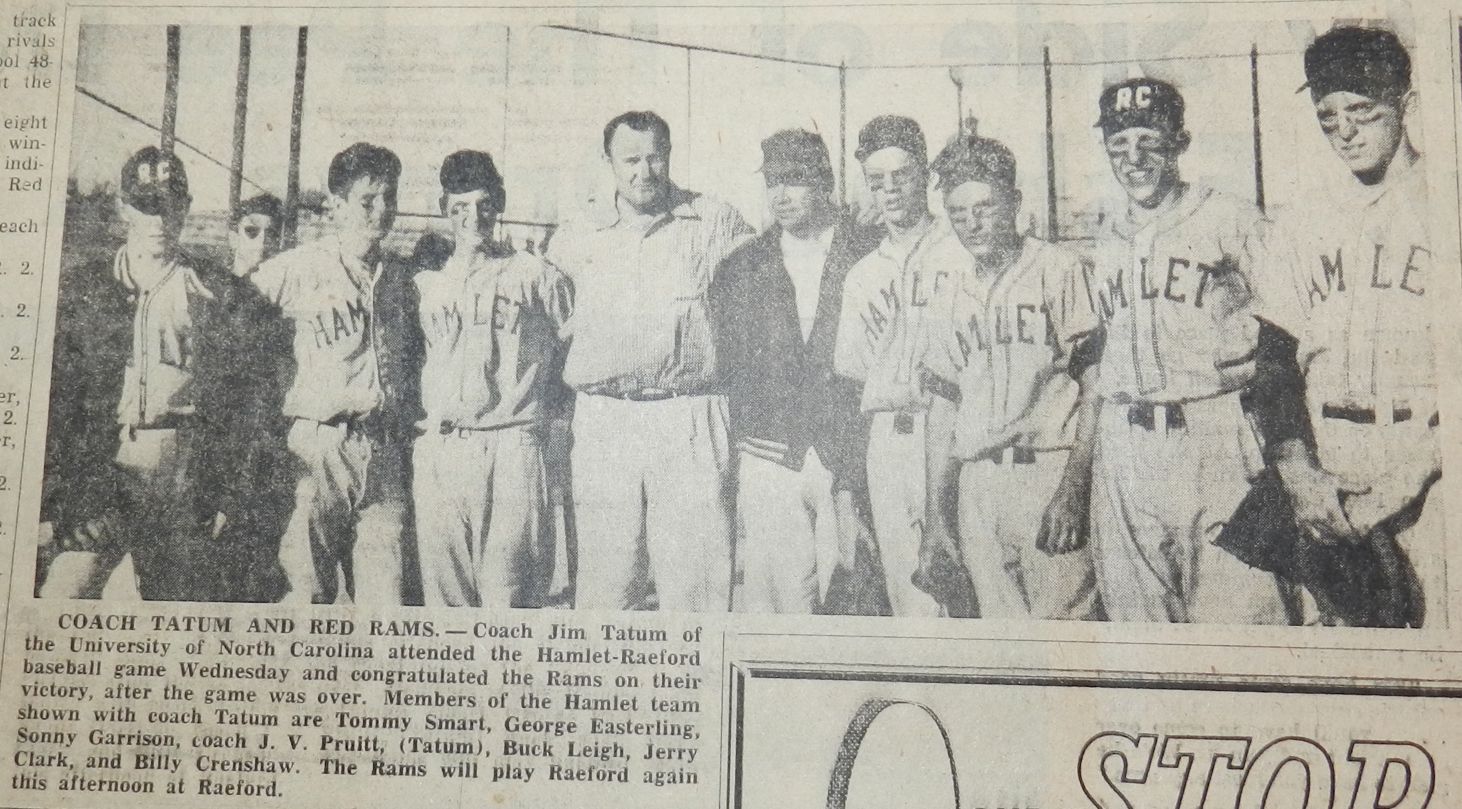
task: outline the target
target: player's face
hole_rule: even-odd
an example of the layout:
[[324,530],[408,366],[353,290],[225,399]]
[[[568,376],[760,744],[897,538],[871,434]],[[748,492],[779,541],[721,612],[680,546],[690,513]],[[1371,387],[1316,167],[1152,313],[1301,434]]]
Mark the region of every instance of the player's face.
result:
[[239,275],[247,274],[272,255],[275,250],[275,222],[271,216],[261,213],[255,213],[241,217],[234,230],[230,232],[230,244],[234,252],[234,274]]
[[397,209],[397,190],[395,184],[388,180],[364,176],[355,180],[342,196],[335,197],[334,223],[342,235],[361,239],[372,245],[377,244],[390,231]]
[[765,175],[767,205],[773,216],[784,230],[797,232],[818,220],[826,203],[828,193],[827,189],[808,178],[772,171]]
[[499,212],[494,208],[491,198],[485,190],[480,189],[464,193],[447,195],[445,202],[446,214],[450,222],[456,244],[460,246],[479,244],[490,238]]
[[647,212],[655,210],[659,206],[668,190],[669,180],[670,149],[668,144],[662,144],[653,130],[643,131],[622,125],[613,133],[607,157],[613,172],[619,197],[637,210]]
[[1185,139],[1160,130],[1144,127],[1131,127],[1105,137],[1105,146],[1113,174],[1132,202],[1144,207],[1153,207],[1162,201],[1179,181],[1178,160],[1186,144]]
[[944,204],[954,232],[967,251],[976,259],[989,258],[1016,233],[1016,217],[1018,210],[1018,194],[1001,190],[983,182],[969,180],[945,192]]
[[1403,115],[1398,105],[1380,101],[1348,91],[1335,91],[1316,101],[1316,114],[1321,128],[1335,152],[1352,172],[1362,178],[1384,174],[1404,137]]
[[907,226],[916,223],[927,211],[927,171],[913,155],[901,148],[888,147],[869,154],[863,162],[864,178],[883,221],[895,225]]

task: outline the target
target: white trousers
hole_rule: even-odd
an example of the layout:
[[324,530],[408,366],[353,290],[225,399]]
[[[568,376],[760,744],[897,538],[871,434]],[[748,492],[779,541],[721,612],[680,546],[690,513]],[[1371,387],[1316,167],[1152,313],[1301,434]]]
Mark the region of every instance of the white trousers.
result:
[[823,465],[814,449],[807,449],[800,471],[747,452],[739,452],[737,510],[742,527],[744,541],[738,554],[744,563],[740,608],[745,612],[811,614],[817,609],[837,559],[838,527],[834,506],[833,475]]
[[1035,547],[1044,511],[1059,484],[1069,452],[1037,452],[1034,463],[1014,463],[1014,454],[1008,449],[997,463],[989,459],[964,462],[959,479],[959,513],[961,548],[976,589],[981,617],[1007,619],[1091,619],[1098,613],[1094,572],[1088,548],[1052,557]]
[[1274,575],[1250,567],[1211,543],[1250,489],[1250,480],[1264,468],[1258,440],[1235,393],[1183,404],[1185,427],[1170,428],[1160,410],[1151,429],[1130,422],[1128,406],[1105,401],[1099,417],[1091,499],[1092,550],[1102,602],[1110,620],[1239,624],[1284,624],[1292,621],[1287,595]]
[[394,605],[402,604],[406,504],[402,450],[355,431],[298,418],[289,430],[288,445],[305,470],[296,484],[295,509],[281,542],[280,561],[290,587],[283,602],[335,603],[343,590],[355,604]]
[[575,604],[580,608],[620,610],[644,608],[653,592],[661,609],[691,612],[727,611],[730,607],[733,533],[727,404],[724,396],[687,396],[643,402],[582,394],[576,400],[571,457],[578,551]]
[[546,507],[541,429],[529,424],[493,430],[461,431],[423,435],[416,439],[413,451],[413,491],[424,600],[427,605],[519,607],[540,606],[553,563],[553,548],[545,525]]
[[[1327,470],[1372,487],[1374,491],[1392,487],[1397,466],[1440,439],[1420,419],[1391,424],[1359,424],[1341,419],[1318,417],[1314,421],[1321,462]],[[1446,581],[1444,566],[1446,544],[1442,484],[1431,486],[1423,509],[1417,520],[1397,533],[1396,540],[1412,564],[1421,587],[1425,612],[1424,625],[1428,627],[1448,626]],[[1411,492],[1392,491],[1393,499],[1416,494]],[[1373,497],[1377,494],[1365,494],[1354,499]]]
[[942,611],[935,599],[912,584],[911,577],[917,568],[919,547],[924,533],[927,483],[925,451],[926,416],[921,413],[910,416],[912,428],[907,431],[899,430],[897,413],[881,411],[873,414],[866,464],[870,504],[878,548],[885,575],[885,582],[893,615],[900,617],[939,617]]

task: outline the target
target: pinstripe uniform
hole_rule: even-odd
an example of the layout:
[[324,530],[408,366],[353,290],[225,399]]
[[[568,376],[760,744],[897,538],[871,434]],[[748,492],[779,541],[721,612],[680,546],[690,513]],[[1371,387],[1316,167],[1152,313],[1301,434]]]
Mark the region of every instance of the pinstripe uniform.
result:
[[[1428,289],[1436,283],[1432,258],[1424,161],[1407,166],[1396,163],[1384,186],[1374,189],[1357,188],[1356,195],[1322,211],[1297,211],[1280,216],[1283,256],[1278,265],[1294,269],[1276,289],[1264,312],[1299,337],[1300,366],[1306,369],[1307,401],[1323,468],[1371,486],[1371,492],[1353,497],[1349,505],[1387,516],[1421,580],[1429,626],[1445,622],[1446,591],[1442,561],[1444,529],[1439,487],[1433,487],[1427,473],[1437,465],[1439,449],[1436,362],[1432,340]],[[1415,513],[1399,513],[1409,505],[1416,506]]]
[[897,616],[938,616],[941,610],[933,598],[911,584],[924,527],[926,489],[925,428],[929,399],[921,389],[916,368],[926,336],[922,325],[929,302],[929,288],[937,268],[927,265],[938,243],[953,238],[947,227],[929,216],[904,244],[896,244],[887,238],[849,271],[845,283],[834,358],[837,373],[863,384],[862,410],[873,416],[867,454],[867,481],[875,532],[883,564],[891,607]]
[[1260,215],[1252,205],[1218,192],[1188,185],[1168,211],[1139,227],[1123,214],[1106,220],[1094,252],[1088,284],[1094,312],[1105,324],[1106,342],[1099,369],[1102,404],[1097,426],[1092,495],[1092,550],[1102,602],[1112,620],[1263,624],[1288,622],[1288,609],[1275,577],[1248,567],[1210,543],[1248,491],[1248,481],[1264,467],[1258,439],[1242,409],[1238,392],[1252,377],[1258,328],[1253,316]]
[[[929,320],[931,335],[924,366],[960,391],[952,456],[963,461],[959,484],[959,527],[963,554],[975,584],[982,618],[1091,618],[1095,610],[1095,588],[1090,557],[1086,550],[1058,556],[1046,556],[1035,544],[1043,510],[1057,489],[1073,439],[1078,391],[1065,366],[1067,349],[1085,333],[1069,331],[1072,325],[1087,328],[1092,320],[1080,260],[1066,249],[1026,236],[1013,263],[992,280],[982,279],[957,239],[946,240],[942,254],[949,257],[933,263],[949,271],[933,287],[936,312]],[[1012,447],[1006,433],[1017,420],[1026,426]]]
[[425,351],[421,386],[425,433],[416,439],[413,454],[415,513],[427,604],[533,606],[541,599],[542,571],[552,571],[551,545],[545,545],[545,499],[542,451],[546,414],[544,400],[559,353],[558,329],[568,311],[570,294],[563,276],[532,254],[491,255],[477,250],[464,260],[454,255],[440,271],[416,274]]
[[398,604],[402,601],[406,505],[403,423],[414,412],[416,395],[407,360],[415,353],[415,306],[408,282],[399,269],[379,262],[366,267],[343,253],[338,238],[330,236],[285,252],[263,263],[249,278],[293,325],[294,380],[284,399],[283,414],[294,419],[288,438],[289,448],[305,468],[296,488],[296,508],[279,553],[292,590],[287,598],[329,603],[337,600],[339,579],[343,576],[348,594],[358,603]]

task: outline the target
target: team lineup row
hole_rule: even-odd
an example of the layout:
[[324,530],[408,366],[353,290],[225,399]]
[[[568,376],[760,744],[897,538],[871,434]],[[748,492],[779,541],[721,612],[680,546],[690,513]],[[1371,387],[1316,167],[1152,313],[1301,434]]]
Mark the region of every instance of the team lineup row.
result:
[[[671,182],[671,128],[654,112],[626,112],[605,125],[602,148],[615,188],[557,229],[542,256],[508,250],[491,238],[507,199],[502,177],[488,153],[463,149],[444,158],[439,177],[450,239],[427,235],[407,260],[386,253],[402,163],[389,149],[360,142],[336,155],[328,170],[332,234],[272,256],[281,221],[277,201],[256,197],[234,212],[232,274],[187,256],[178,241],[191,199],[182,162],[152,146],[138,151],[121,171],[118,200],[127,240],[108,259],[61,277],[42,518],[55,529],[38,562],[38,592],[64,597],[223,598],[268,568],[281,579],[268,597],[330,603],[542,606],[556,560],[546,447],[555,417],[570,411],[572,604],[585,608],[1245,623],[1416,626],[1445,622],[1441,526],[1435,371],[1425,290],[1430,269],[1425,171],[1405,129],[1415,107],[1407,50],[1386,30],[1337,26],[1308,47],[1303,64],[1320,128],[1355,179],[1350,199],[1316,201],[1278,221],[1238,198],[1183,180],[1179,162],[1190,145],[1180,88],[1145,77],[1109,85],[1096,101],[1107,159],[1127,202],[1083,253],[1020,232],[1016,159],[1003,143],[965,131],[932,158],[917,122],[881,115],[860,129],[856,151],[874,214],[855,217],[837,206],[829,152],[818,134],[784,129],[762,142],[767,207],[776,224],[758,235],[733,208]],[[931,183],[944,215],[930,211]]]

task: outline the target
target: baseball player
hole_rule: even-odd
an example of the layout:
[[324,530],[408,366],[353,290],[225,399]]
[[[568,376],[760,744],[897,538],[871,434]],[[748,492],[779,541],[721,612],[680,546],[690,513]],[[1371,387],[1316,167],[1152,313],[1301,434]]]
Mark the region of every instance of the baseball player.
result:
[[211,383],[220,378],[216,367],[231,364],[224,345],[209,339],[218,328],[229,278],[184,255],[178,240],[191,200],[185,169],[177,157],[150,146],[137,151],[123,166],[119,186],[119,211],[127,233],[125,245],[63,295],[57,338],[48,444],[47,480],[61,552],[52,562],[40,594],[84,598],[140,596],[150,600],[207,600],[216,596],[204,562],[210,538],[226,520],[222,510],[232,471],[227,458],[208,455],[208,433],[230,396]]
[[845,281],[835,351],[836,372],[863,385],[861,408],[872,416],[866,463],[874,532],[885,573],[890,605],[895,616],[939,616],[939,602],[913,584],[924,527],[926,500],[925,419],[929,403],[914,367],[919,352],[915,340],[928,300],[928,290],[920,288],[921,269],[933,246],[949,234],[928,211],[927,188],[928,179],[927,148],[922,130],[913,119],[892,115],[873,118],[860,132],[856,154],[886,232],[879,246],[851,268]]
[[653,591],[661,608],[680,611],[725,611],[730,607],[732,534],[727,398],[716,388],[715,356],[707,300],[716,267],[753,232],[734,208],[672,184],[669,174],[671,146],[669,125],[653,112],[635,111],[614,117],[603,130],[603,150],[616,184],[613,194],[592,198],[583,216],[566,222],[551,241],[548,258],[572,279],[576,294],[563,380],[576,391],[571,464],[578,542],[576,607],[622,609],[648,606]]
[[[1015,225],[1021,202],[1013,153],[999,141],[972,135],[949,143],[932,164],[955,237],[938,245],[939,260],[925,263],[937,270],[928,285],[935,310],[925,322],[930,332],[923,364],[933,396],[928,422],[931,481],[927,539],[958,535],[957,559],[964,558],[973,580],[982,618],[1088,619],[1097,616],[1094,573],[1086,550],[1053,556],[1036,547],[1040,519],[1064,471],[1077,422],[1078,390],[1066,366],[1072,346],[1088,335],[1067,331],[1070,323],[1086,328],[1093,323],[1080,258],[1060,247],[1020,233]],[[957,502],[958,525],[943,525],[940,503]]]
[[751,612],[813,613],[821,607],[835,565],[853,569],[858,538],[872,542],[859,506],[865,503],[864,460],[866,434],[855,385],[833,373],[832,356],[844,278],[853,264],[872,250],[879,234],[843,219],[833,199],[834,177],[827,149],[820,135],[800,130],[783,130],[762,141],[766,200],[777,224],[730,256],[710,288],[718,363],[729,400],[732,428],[738,451],[738,511],[746,540],[738,555],[744,562],[741,609]]
[[283,414],[292,419],[287,444],[304,470],[296,486],[294,513],[280,549],[280,561],[291,587],[286,599],[331,603],[339,597],[342,578],[345,593],[357,603],[400,604],[403,598],[407,508],[405,442],[419,399],[412,371],[419,344],[413,288],[402,268],[386,262],[379,245],[394,221],[400,161],[391,150],[359,142],[334,156],[327,176],[334,233],[266,260],[249,278],[293,326],[294,380],[283,401]]
[[542,447],[548,412],[544,400],[559,354],[558,329],[568,311],[570,295],[564,278],[544,261],[529,253],[514,253],[494,243],[491,233],[506,201],[503,180],[489,153],[464,149],[448,156],[441,165],[442,209],[451,226],[453,249],[442,265],[415,274],[425,351],[421,388],[424,418],[413,452],[413,489],[425,603],[455,606],[538,606],[552,565],[552,545],[547,543]]
[[1292,497],[1300,525],[1321,541],[1362,541],[1375,531],[1394,536],[1414,569],[1422,593],[1406,623],[1445,623],[1446,594],[1441,565],[1444,538],[1439,490],[1432,485],[1440,478],[1436,369],[1427,292],[1434,283],[1424,162],[1406,132],[1416,113],[1409,55],[1393,32],[1341,26],[1317,38],[1304,53],[1307,86],[1322,132],[1355,180],[1348,196],[1330,204],[1302,206],[1280,217],[1294,284],[1276,293],[1275,306],[1264,312],[1297,336],[1315,447],[1296,437],[1285,441],[1274,454],[1281,479]]
[[[1290,605],[1276,577],[1246,565],[1211,543],[1247,492],[1249,479],[1264,468],[1259,440],[1241,405],[1241,390],[1252,380],[1258,325],[1253,315],[1255,256],[1261,217],[1254,207],[1234,197],[1182,181],[1178,161],[1190,143],[1182,96],[1170,83],[1139,77],[1106,88],[1099,99],[1101,133],[1113,175],[1127,196],[1124,208],[1104,217],[1087,282],[1093,311],[1104,327],[1103,348],[1084,385],[1096,407],[1093,429],[1079,429],[1077,445],[1043,526],[1042,546],[1061,550],[1079,546],[1089,497],[1091,547],[1102,605],[1112,620],[1268,624],[1290,622]],[[1073,323],[1067,333],[1084,330]]]

